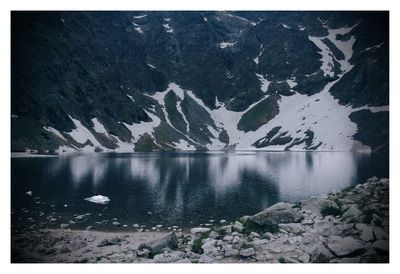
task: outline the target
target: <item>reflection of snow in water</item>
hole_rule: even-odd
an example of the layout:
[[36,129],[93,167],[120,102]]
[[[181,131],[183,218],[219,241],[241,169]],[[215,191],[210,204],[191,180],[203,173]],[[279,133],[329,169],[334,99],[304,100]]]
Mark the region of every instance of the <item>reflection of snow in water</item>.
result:
[[[124,177],[122,184],[126,185],[140,182],[151,199],[155,210],[168,208],[174,214],[182,214],[183,207],[189,204],[194,207],[204,206],[204,196],[212,192],[215,199],[222,199],[236,192],[251,191],[258,193],[260,184],[271,185],[278,190],[278,200],[294,200],[324,193],[349,186],[355,180],[357,155],[351,153],[319,152],[306,153],[302,152],[282,152],[266,153],[238,152],[234,153],[190,154],[184,153],[180,154],[162,155],[155,154],[137,155],[130,157],[110,157],[103,155],[79,156],[64,158],[58,158],[50,169],[53,174],[63,171],[60,165],[68,164],[75,187],[79,187],[82,181],[90,182],[95,187],[104,180],[109,180],[108,173],[111,169],[119,173],[123,172],[129,177]],[[259,193],[262,204],[269,197],[261,197],[263,193]],[[253,179],[248,180],[244,174],[251,174]],[[106,181],[107,185],[113,183]]]

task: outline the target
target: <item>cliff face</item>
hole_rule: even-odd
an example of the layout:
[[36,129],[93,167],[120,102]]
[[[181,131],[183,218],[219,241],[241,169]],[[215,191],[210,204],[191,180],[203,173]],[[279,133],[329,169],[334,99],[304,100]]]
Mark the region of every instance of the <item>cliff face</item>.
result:
[[388,67],[389,61],[388,12],[144,12],[12,12],[12,25],[11,91],[12,99],[12,150],[67,151],[197,150],[242,149],[297,150],[315,150],[388,149],[388,116],[389,94]]

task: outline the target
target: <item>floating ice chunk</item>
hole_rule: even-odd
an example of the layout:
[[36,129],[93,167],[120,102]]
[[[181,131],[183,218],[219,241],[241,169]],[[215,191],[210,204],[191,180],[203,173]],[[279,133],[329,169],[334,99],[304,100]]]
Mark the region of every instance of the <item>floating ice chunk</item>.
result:
[[32,196],[32,191],[27,191],[26,194],[30,196]]
[[83,199],[85,200],[93,203],[102,204],[107,204],[111,201],[110,200],[107,196],[100,195],[97,195]]

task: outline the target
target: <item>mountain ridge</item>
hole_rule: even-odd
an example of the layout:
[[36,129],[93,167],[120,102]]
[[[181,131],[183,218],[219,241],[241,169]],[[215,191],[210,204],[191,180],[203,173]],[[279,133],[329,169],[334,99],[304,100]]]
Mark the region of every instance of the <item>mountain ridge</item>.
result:
[[11,135],[12,151],[38,150],[45,153],[117,151],[122,152],[160,150],[319,150],[324,151],[375,150],[388,149],[388,110],[389,102],[388,79],[388,12],[159,12],[143,11],[139,12],[12,12],[12,102]]

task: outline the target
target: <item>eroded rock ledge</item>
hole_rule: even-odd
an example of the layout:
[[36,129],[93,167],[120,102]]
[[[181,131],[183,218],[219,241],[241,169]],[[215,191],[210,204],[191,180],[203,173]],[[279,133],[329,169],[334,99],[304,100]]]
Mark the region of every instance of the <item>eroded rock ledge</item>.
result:
[[61,229],[32,231],[12,236],[12,262],[82,262],[97,263],[110,262],[133,263],[137,262],[156,263],[202,263],[225,262],[301,263],[356,263],[389,262],[389,180],[374,177],[353,188],[319,197],[311,198],[294,204],[286,203],[278,203],[252,216],[244,216],[235,222],[207,227],[192,228],[189,232],[164,233],[160,232],[143,232],[125,233],[67,230]]

